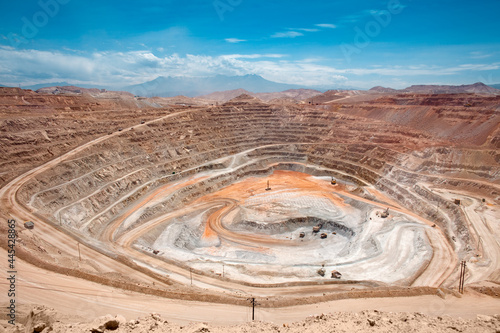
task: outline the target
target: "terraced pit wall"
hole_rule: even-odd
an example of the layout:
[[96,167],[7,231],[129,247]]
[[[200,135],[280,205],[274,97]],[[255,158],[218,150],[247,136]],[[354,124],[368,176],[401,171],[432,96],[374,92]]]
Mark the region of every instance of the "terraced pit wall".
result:
[[[77,156],[38,176],[22,187],[17,196],[19,201],[35,208],[40,215],[55,223],[61,221],[66,228],[84,237],[96,238],[105,227],[121,214],[123,209],[160,186],[190,176],[217,170],[225,171],[179,190],[160,203],[144,212],[135,223],[141,223],[149,219],[179,208],[204,194],[215,191],[247,176],[269,174],[275,169],[300,170],[316,175],[331,175],[360,185],[374,185],[408,209],[434,222],[445,231],[447,236],[456,235],[467,245],[469,234],[462,215],[452,204],[443,202],[426,189],[421,183],[441,185],[457,189],[464,188],[477,191],[498,202],[500,195],[496,187],[488,184],[497,180],[499,154],[495,147],[497,127],[484,127],[483,137],[489,138],[481,146],[455,147],[454,137],[438,136],[431,130],[414,128],[388,117],[395,112],[409,112],[406,106],[370,107],[351,105],[340,108],[340,112],[330,112],[320,108],[288,106],[276,106],[252,102],[231,102],[216,108],[168,110],[169,117],[135,126],[81,152]],[[495,112],[475,115],[472,109],[467,108],[471,118],[498,116]],[[459,157],[451,165],[448,158],[450,154],[468,159],[464,164]],[[49,137],[55,145],[64,141],[64,137]],[[137,122],[134,112],[124,114],[127,123],[129,115]],[[445,120],[463,127],[456,118]],[[469,155],[475,156],[477,160],[470,160]],[[441,204],[436,213],[436,202]]]

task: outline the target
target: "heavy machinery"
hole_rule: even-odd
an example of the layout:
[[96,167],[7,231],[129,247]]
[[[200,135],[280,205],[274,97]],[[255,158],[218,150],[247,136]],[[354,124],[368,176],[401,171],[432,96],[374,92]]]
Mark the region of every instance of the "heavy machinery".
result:
[[342,276],[343,275],[339,272],[335,270],[334,269],[331,273],[331,278],[340,279]]
[[313,231],[314,233],[318,233],[321,229],[322,228],[322,224],[319,224],[313,227]]

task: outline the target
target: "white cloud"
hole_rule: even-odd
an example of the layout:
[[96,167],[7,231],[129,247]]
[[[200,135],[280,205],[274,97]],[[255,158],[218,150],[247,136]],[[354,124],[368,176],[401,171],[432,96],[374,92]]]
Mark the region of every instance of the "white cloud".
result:
[[500,69],[500,62],[477,64],[463,64],[451,67],[445,67],[419,64],[410,66],[372,66],[365,68],[337,68],[326,64],[330,62],[326,59],[312,57],[296,60],[285,54],[230,54],[214,56],[187,54],[181,55],[175,53],[164,56],[158,56],[147,50],[123,52],[109,51],[105,52],[83,53],[30,50],[17,50],[7,47],[0,47],[0,84],[15,86],[60,81],[117,87],[146,82],[161,76],[188,76],[193,77],[222,75],[235,75],[258,74],[271,81],[304,85],[331,85],[348,84],[352,86],[356,82],[367,80],[363,86],[369,85],[374,76],[385,78],[390,82],[397,79],[407,81],[409,77],[413,79],[425,76],[437,77],[489,71]]
[[317,32],[321,31],[319,29],[311,28],[290,28],[289,30],[297,31],[312,32]]
[[246,42],[247,40],[235,38],[226,38],[225,41],[229,43],[235,43]]
[[270,37],[274,38],[293,38],[301,36],[304,36],[304,34],[297,31],[289,31],[287,32],[282,32],[276,33]]
[[220,56],[221,58],[226,59],[239,59],[237,58],[245,59],[249,59],[268,58],[282,58],[286,56],[287,55],[279,54],[249,54],[245,55],[239,54],[232,54],[230,55],[224,55]]
[[272,81],[310,85],[333,84],[337,82],[343,82],[347,80],[343,75],[339,75],[336,69],[325,66],[320,66],[310,59],[299,61],[285,60],[288,55],[280,54],[234,54],[215,56],[196,55],[190,54],[185,55],[173,54],[162,57],[157,56],[150,51],[109,52],[97,52],[84,56],[71,53],[67,53],[32,50],[12,50],[5,48],[0,48],[0,83],[12,85],[20,84],[25,85],[58,81],[65,81],[117,87],[150,81],[159,76],[213,76],[218,74],[235,75],[258,74]]
[[475,59],[484,59],[489,58],[493,56],[493,54],[484,54],[484,53],[479,51],[475,51],[470,53],[470,58]]
[[337,26],[333,24],[328,24],[324,23],[322,24],[318,24],[314,25],[322,28],[328,28],[333,29],[337,28]]

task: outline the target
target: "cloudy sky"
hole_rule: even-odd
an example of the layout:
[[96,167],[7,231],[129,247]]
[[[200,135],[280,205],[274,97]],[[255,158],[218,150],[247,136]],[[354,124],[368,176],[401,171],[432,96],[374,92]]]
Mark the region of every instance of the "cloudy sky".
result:
[[50,82],[65,82],[115,87],[145,82],[160,76],[200,76],[258,74],[271,81],[312,86],[371,88],[378,85],[400,88],[415,84],[466,84],[481,81],[487,84],[500,83],[500,39],[498,20],[500,0],[464,0],[351,0],[266,1],[252,0],[145,0],[141,1],[119,0],[40,0],[10,1],[0,0],[0,84],[16,86]]

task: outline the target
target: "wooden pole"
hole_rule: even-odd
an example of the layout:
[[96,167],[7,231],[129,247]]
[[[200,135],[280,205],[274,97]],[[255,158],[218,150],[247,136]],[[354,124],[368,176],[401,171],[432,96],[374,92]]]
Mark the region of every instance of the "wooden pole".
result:
[[255,298],[252,298],[252,321],[254,321],[255,317]]
[[248,298],[247,300],[251,302],[252,306],[252,321],[256,320],[255,319],[255,306],[259,304],[255,301],[255,298]]
[[459,284],[459,291],[462,295],[464,292],[465,277],[466,271],[466,261],[462,261],[461,264],[461,268]]
[[463,264],[461,261],[460,265],[460,269],[459,282],[459,292],[461,293],[462,278],[463,270]]
[[464,259],[463,264],[463,270],[462,285],[462,295],[464,292],[465,279],[466,271],[466,262]]

